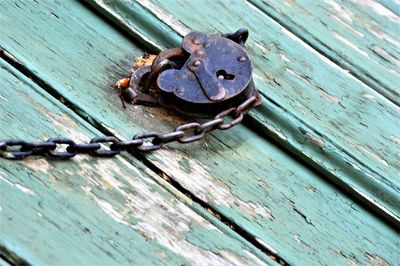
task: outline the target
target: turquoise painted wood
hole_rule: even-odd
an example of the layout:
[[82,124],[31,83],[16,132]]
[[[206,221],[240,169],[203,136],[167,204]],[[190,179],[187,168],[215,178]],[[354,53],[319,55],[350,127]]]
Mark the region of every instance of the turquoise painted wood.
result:
[[[111,4],[100,0],[94,0],[89,3],[125,28],[134,32],[143,32],[149,36],[163,36],[166,25],[175,30],[177,35],[184,35],[190,31],[187,25],[199,30],[221,32],[233,31],[244,25],[252,31],[247,47],[251,54],[256,66],[255,80],[258,87],[266,98],[263,105],[251,113],[259,129],[275,139],[346,190],[368,203],[386,217],[399,224],[399,173],[398,169],[400,147],[398,143],[400,128],[397,119],[400,115],[399,108],[322,56],[253,6],[236,1],[228,10],[221,1],[203,1],[200,5],[208,8],[199,10],[198,16],[194,17],[187,11],[195,9],[197,5],[189,1],[183,5],[162,1],[158,5],[148,1],[139,1],[150,13],[149,17],[155,16],[164,23],[160,25],[159,20],[149,20],[149,24],[153,23],[153,30],[148,24],[147,28],[136,27],[135,14],[138,8],[137,3],[129,0],[115,1]],[[233,15],[243,20],[232,22],[229,18]],[[217,14],[207,11],[218,10]],[[154,37],[154,42],[162,47]],[[384,116],[385,124],[380,122]]]
[[[125,154],[112,159],[103,159],[80,156],[66,162],[41,158],[18,161],[0,160],[0,244],[2,257],[14,253],[12,259],[17,266],[23,261],[35,265],[183,265],[189,264],[210,265],[238,265],[273,264],[272,260],[265,256],[221,224],[217,228],[195,212],[196,208],[180,193],[176,191],[172,194],[160,187],[159,183],[166,183],[136,159]],[[67,135],[79,142],[87,142],[90,136],[102,134],[1,59],[0,64],[0,115],[1,119],[0,136],[6,138],[40,139],[46,136],[60,136]]]
[[379,3],[383,5],[383,6],[391,11],[397,15],[400,16],[400,11],[399,2],[396,0],[380,0]]
[[[382,221],[380,217],[368,211],[363,204],[355,200],[335,185],[326,181],[328,177],[317,173],[294,158],[273,141],[241,125],[231,130],[210,135],[203,142],[187,146],[172,145],[167,149],[153,154],[145,158],[146,163],[155,165],[169,178],[174,180],[189,191],[197,201],[209,204],[215,210],[215,214],[235,223],[256,242],[289,263],[306,265],[335,263],[340,264],[351,263],[365,264],[380,261],[394,264],[399,256],[397,239],[398,235],[392,226]],[[36,74],[49,86],[48,90],[62,94],[63,99],[73,103],[72,109],[101,129],[107,129],[127,139],[141,130],[168,130],[182,122],[181,118],[167,111],[136,106],[130,106],[124,111],[111,85],[133,64],[129,60],[143,52],[126,36],[136,36],[138,32],[125,36],[75,1],[47,4],[23,3],[18,6],[2,4],[3,9],[14,16],[2,16],[2,22],[14,26],[14,32],[4,31],[2,46],[15,60]],[[23,19],[29,14],[37,19],[28,22]],[[152,47],[158,46],[154,40]]]
[[10,266],[11,264],[1,258],[0,259],[0,265],[3,266]]
[[343,1],[339,0],[319,1],[304,0],[298,1],[281,1],[254,0],[249,1],[320,52],[367,84],[398,105],[400,104],[400,89],[399,85],[400,73],[400,53],[399,49],[400,43],[400,16],[391,10],[400,10],[400,3],[385,4],[378,1]]

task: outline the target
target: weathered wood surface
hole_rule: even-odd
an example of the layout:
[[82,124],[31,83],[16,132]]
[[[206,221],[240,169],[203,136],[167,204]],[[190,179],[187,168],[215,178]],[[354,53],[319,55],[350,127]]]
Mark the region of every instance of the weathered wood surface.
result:
[[[357,263],[364,264],[376,260],[394,264],[399,255],[397,239],[398,235],[392,227],[365,209],[363,205],[349,197],[337,187],[325,181],[325,177],[312,171],[269,140],[241,125],[231,130],[210,135],[203,142],[187,146],[171,145],[169,149],[155,153],[147,157],[147,162],[154,164],[185,188],[198,200],[210,204],[219,215],[235,223],[261,245],[290,263],[302,264]],[[144,130],[168,130],[183,121],[171,113],[157,109],[130,106],[124,111],[111,86],[131,65],[130,59],[139,51],[131,41],[76,2],[42,3],[23,3],[18,6],[0,3],[12,16],[2,16],[2,22],[14,27],[12,31],[3,31],[3,47],[22,64],[49,85],[49,89],[61,94],[63,98],[74,103],[73,109],[102,129],[107,129],[129,139],[134,133]],[[35,17],[35,20],[24,21],[23,17]],[[346,75],[345,82],[353,82]],[[369,88],[365,87],[368,92],[376,95]]]
[[[43,158],[18,161],[0,160],[0,212],[1,252],[3,256],[8,256],[10,252],[29,263],[36,265],[161,265],[185,265],[189,264],[206,265],[247,265],[264,264],[272,261],[249,244],[245,244],[237,237],[223,232],[231,229],[219,229],[192,210],[192,205],[179,191],[173,195],[158,185],[163,180],[131,156],[124,155],[111,159],[92,158],[88,156],[79,156],[67,161],[48,160]],[[0,134],[2,138],[42,139],[43,137],[68,135],[78,142],[86,142],[94,135],[102,134],[3,61],[0,60],[0,111],[1,123]],[[15,259],[14,263],[18,265],[21,261]]]
[[359,78],[364,82],[398,105],[400,105],[400,89],[399,85],[400,73],[400,16],[390,9],[400,11],[400,4],[393,1],[385,1],[393,4],[386,3],[387,7],[380,1],[369,0],[365,1],[346,1],[336,0],[314,1],[310,0],[290,1],[251,0],[252,3],[330,59]]
[[[251,113],[260,130],[271,136],[334,181],[378,210],[384,215],[398,223],[400,219],[398,208],[400,201],[398,195],[400,188],[399,157],[400,151],[399,136],[400,128],[398,120],[400,113],[399,108],[322,56],[260,11],[250,4],[237,1],[227,8],[225,3],[217,1],[187,2],[162,1],[155,3],[145,0],[138,1],[149,13],[150,18],[156,16],[159,20],[150,19],[148,24],[154,23],[153,30],[136,26],[137,3],[129,0],[106,2],[99,0],[88,1],[120,25],[124,24],[126,29],[134,28],[136,32],[144,31],[149,39],[154,34],[153,42],[163,47],[158,41],[159,37],[170,34],[165,28],[165,24],[175,30],[176,34],[171,39],[175,40],[177,35],[184,35],[191,30],[188,26],[198,30],[228,32],[244,26],[249,28],[251,33],[247,46],[256,67],[255,81],[258,88],[266,98],[263,105]],[[195,17],[188,10],[198,10]],[[231,16],[242,19],[232,21]],[[202,6],[207,8],[196,8]]]
[[10,264],[6,261],[1,258],[0,259],[0,265],[3,266],[10,266]]

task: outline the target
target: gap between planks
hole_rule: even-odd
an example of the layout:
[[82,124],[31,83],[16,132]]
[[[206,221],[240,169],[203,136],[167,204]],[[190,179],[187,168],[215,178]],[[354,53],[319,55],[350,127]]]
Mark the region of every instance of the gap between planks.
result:
[[[234,234],[238,236],[239,240],[242,239],[260,251],[274,261],[281,265],[291,265],[286,261],[273,250],[268,248],[260,243],[257,239],[244,228],[240,226],[234,221],[216,210],[213,206],[203,201],[187,189],[186,189],[160,168],[154,164],[142,154],[138,152],[128,152],[135,158],[140,161],[163,180],[169,184],[169,186],[157,179],[154,180],[168,191],[175,195],[179,193],[184,196],[178,197],[179,200],[186,199],[182,202],[202,217],[220,229],[222,225],[225,225],[224,231],[228,233],[230,229]],[[88,123],[107,136],[114,136],[118,138],[115,134],[105,127],[99,122],[93,119],[76,105],[63,97],[57,90],[53,88],[37,75],[31,71],[20,62],[11,54],[0,47],[0,57],[15,68],[21,73],[32,80],[36,84],[53,97],[57,101],[64,105]],[[23,259],[15,256],[8,252],[3,252],[1,245],[0,248],[0,254],[11,254],[7,261],[12,263],[12,265],[27,265]],[[193,208],[192,204],[187,203],[192,201],[197,204],[201,209]],[[210,214],[212,218],[217,220],[210,219]]]
[[16,266],[21,266],[30,265],[27,261],[20,257],[18,255],[11,251],[0,245],[0,265],[9,266],[7,265]]

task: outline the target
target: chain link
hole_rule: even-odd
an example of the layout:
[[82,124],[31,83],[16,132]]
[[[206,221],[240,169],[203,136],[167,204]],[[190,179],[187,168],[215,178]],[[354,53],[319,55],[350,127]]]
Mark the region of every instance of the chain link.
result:
[[[28,142],[21,140],[8,140],[0,141],[0,157],[8,159],[21,159],[30,156],[35,156],[39,155],[59,159],[68,159],[80,154],[88,154],[95,157],[112,157],[118,154],[122,151],[133,151],[148,152],[161,149],[165,144],[177,141],[180,143],[189,143],[201,140],[209,132],[217,129],[222,130],[228,129],[236,125],[242,121],[244,116],[251,108],[257,104],[258,100],[256,96],[252,96],[237,107],[230,108],[216,115],[213,119],[203,123],[192,122],[178,126],[174,131],[166,133],[150,132],[136,134],[131,140],[122,141],[113,136],[105,136],[93,138],[89,143],[78,144],[68,138],[51,138],[44,142]],[[232,118],[228,122],[228,117]]]

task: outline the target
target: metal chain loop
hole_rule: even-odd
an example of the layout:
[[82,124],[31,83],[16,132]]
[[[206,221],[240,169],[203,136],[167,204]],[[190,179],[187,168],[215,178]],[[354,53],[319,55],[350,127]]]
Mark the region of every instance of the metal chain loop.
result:
[[50,151],[56,149],[57,145],[53,142],[49,142],[45,141],[47,142],[40,142],[28,143],[27,145],[23,145],[20,150],[23,151],[30,151],[33,153],[30,155],[44,155],[48,153]]
[[[199,123],[193,122],[191,123],[185,124],[177,127],[175,130],[177,133],[177,131],[181,131],[184,132],[184,135],[179,138],[178,141],[180,143],[190,143],[199,140],[203,138],[205,134],[205,132],[201,130],[201,126]],[[187,134],[188,131],[189,133],[192,129],[192,134]]]
[[120,149],[117,148],[113,149],[115,150],[111,149],[111,145],[119,142],[119,141],[116,137],[112,136],[101,136],[103,137],[99,137],[93,138],[90,142],[90,143],[94,143],[100,145],[99,143],[104,143],[102,144],[109,143],[113,143],[111,144],[110,145],[110,149],[108,150],[101,150],[99,149],[91,151],[90,154],[100,157],[111,157],[116,155],[120,153]]
[[[62,151],[58,151],[57,146],[56,148],[47,152],[46,155],[52,158],[63,159],[68,159],[73,157],[77,154],[76,152]],[[75,144],[75,142],[68,138],[51,138],[46,141],[50,143],[61,144],[67,144],[70,146]]]
[[159,136],[154,139],[155,141],[159,141],[164,144],[172,142],[177,141],[182,137],[183,137],[185,133],[182,131],[173,131],[175,132],[166,133]]
[[232,114],[234,115],[234,119],[231,121],[227,123],[222,124],[218,126],[218,129],[225,130],[230,128],[236,125],[242,121],[243,119],[243,113],[241,112],[237,112],[237,108],[231,108],[218,114],[215,118],[217,118],[217,119],[232,115]]
[[224,122],[223,118],[216,118],[212,120],[211,120],[200,125],[201,126],[197,129],[201,132],[208,133],[208,132],[213,130],[217,128],[223,124],[224,124]]
[[[146,133],[141,133],[137,134],[132,138],[135,140],[141,140],[145,142],[141,145],[136,147],[136,149],[142,152],[147,152],[156,150],[160,149],[163,145],[164,143],[160,141],[160,133],[154,132],[150,132]],[[148,139],[152,139],[151,143],[150,141],[146,142],[145,140]]]
[[[7,140],[5,141],[1,141],[0,144],[0,149],[1,155],[3,158],[14,159],[21,159],[32,154],[32,151],[21,151],[22,147],[27,147],[28,143],[22,140]],[[16,148],[21,147],[18,149]]]
[[128,150],[126,151],[132,150],[137,147],[142,145],[144,143],[143,139],[133,139],[135,140],[131,140],[116,142],[110,145],[110,149],[113,150],[121,150],[119,151]]
[[93,152],[100,149],[101,147],[102,146],[98,143],[81,144],[77,144],[75,143],[70,145],[65,149],[68,151],[68,152],[80,154],[85,154]]

